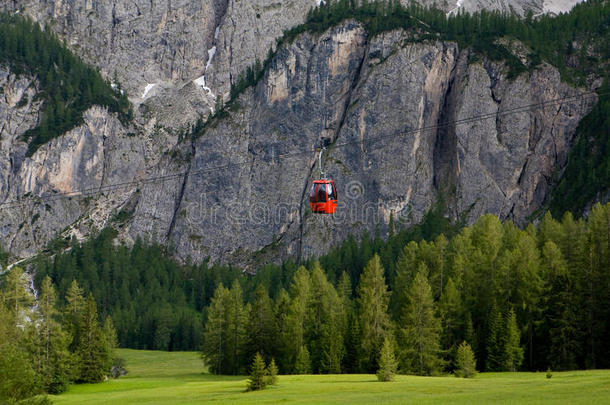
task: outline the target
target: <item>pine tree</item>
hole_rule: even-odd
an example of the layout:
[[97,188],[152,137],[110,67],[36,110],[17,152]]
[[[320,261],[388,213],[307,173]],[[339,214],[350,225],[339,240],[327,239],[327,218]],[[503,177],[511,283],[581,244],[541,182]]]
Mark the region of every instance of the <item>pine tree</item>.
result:
[[506,319],[505,336],[505,341],[506,341],[504,358],[505,364],[505,369],[511,371],[516,371],[521,364],[523,359],[523,349],[520,345],[520,334],[515,312],[511,309],[508,314]]
[[379,369],[376,374],[379,381],[387,382],[393,380],[397,369],[397,364],[394,353],[393,346],[389,338],[385,337],[383,346],[382,347],[379,360]]
[[358,290],[359,294],[358,305],[359,303],[359,324],[361,331],[361,360],[363,365],[363,369],[369,372],[376,372],[379,354],[385,338],[390,331],[391,323],[387,312],[388,308],[389,296],[385,282],[379,256],[375,255],[368,263],[362,275]]
[[262,356],[257,352],[253,360],[251,368],[250,376],[248,382],[248,391],[261,390],[265,388],[267,384],[266,379],[266,366]]
[[403,338],[403,359],[404,369],[418,375],[432,375],[438,372],[442,364],[439,357],[440,349],[440,323],[435,314],[431,288],[424,273],[420,271],[416,276],[409,291],[409,305],[405,308],[403,318],[403,327],[401,331]]
[[456,377],[471,378],[475,377],[477,373],[476,368],[476,361],[472,350],[469,344],[468,345],[464,340],[458,348],[456,358],[456,366],[455,373]]

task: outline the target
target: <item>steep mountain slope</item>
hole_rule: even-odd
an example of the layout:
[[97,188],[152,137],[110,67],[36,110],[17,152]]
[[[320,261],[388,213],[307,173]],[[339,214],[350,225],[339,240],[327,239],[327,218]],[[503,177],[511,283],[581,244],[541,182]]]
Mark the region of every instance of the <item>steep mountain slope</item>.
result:
[[[486,211],[521,222],[543,203],[554,170],[564,167],[570,143],[579,120],[590,110],[596,99],[577,98],[543,108],[529,108],[508,114],[515,106],[534,105],[587,92],[563,84],[556,69],[546,65],[514,80],[507,80],[504,65],[487,60],[477,61],[468,50],[460,51],[455,44],[440,42],[410,43],[405,32],[395,31],[370,39],[359,23],[347,22],[318,36],[306,34],[278,53],[262,82],[239,98],[230,116],[217,122],[192,143],[191,159],[182,167],[188,174],[172,181],[144,186],[130,230],[132,235],[154,235],[158,241],[171,244],[182,258],[240,260],[259,250],[274,255],[312,255],[343,239],[347,233],[387,226],[391,216],[407,224],[418,222],[444,189],[454,219],[465,215],[470,222]],[[325,171],[336,181],[343,203],[334,217],[308,215],[307,200],[311,179],[316,177],[314,146],[326,137],[334,143],[324,158]],[[448,128],[436,126],[439,120],[464,123]],[[468,120],[485,114],[485,120]]]
[[[33,255],[56,235],[84,237],[107,224],[120,227],[121,239],[129,241],[139,237],[171,246],[178,258],[243,263],[252,261],[319,254],[348,235],[366,230],[385,232],[391,221],[412,224],[418,222],[441,199],[450,218],[470,222],[486,211],[522,223],[548,200],[553,175],[564,168],[577,125],[597,101],[588,88],[577,88],[562,82],[558,70],[545,62],[516,76],[505,63],[449,41],[415,38],[412,32],[400,29],[373,36],[361,23],[349,19],[321,33],[306,32],[280,47],[256,86],[248,88],[229,108],[185,139],[178,130],[210,108],[212,90],[202,90],[203,79],[177,86],[171,69],[164,73],[168,84],[149,86],[144,97],[131,97],[138,106],[136,121],[128,127],[99,106],[86,111],[83,124],[40,148],[32,157],[25,157],[22,133],[36,125],[39,106],[35,103],[36,79],[2,69],[7,97],[0,101],[0,113],[12,132],[2,133],[1,183],[4,188],[0,218],[0,239],[15,256]],[[307,208],[308,188],[316,173],[314,148],[323,138],[332,141],[323,161],[328,174],[336,180],[342,204],[334,217],[311,216]],[[529,64],[522,44],[516,43],[505,47]],[[262,45],[254,54],[231,65],[235,72],[265,49]],[[222,25],[205,48],[224,38]],[[189,70],[181,65],[179,77],[189,78]],[[142,75],[142,69],[135,69],[125,75]],[[236,14],[237,3],[226,6]],[[264,12],[279,12],[273,6]],[[212,60],[222,60],[221,51]],[[209,82],[214,80],[212,63]],[[221,80],[218,88],[229,86]]]

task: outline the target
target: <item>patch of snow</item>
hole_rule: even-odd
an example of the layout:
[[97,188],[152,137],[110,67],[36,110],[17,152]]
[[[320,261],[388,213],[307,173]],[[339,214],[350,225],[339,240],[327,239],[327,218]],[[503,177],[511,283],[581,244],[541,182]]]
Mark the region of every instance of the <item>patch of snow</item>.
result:
[[[116,91],[119,86],[115,83],[111,83],[111,88]],[[120,92],[122,96],[124,93],[124,92],[121,88]]]
[[463,2],[463,0],[457,0],[456,3],[456,7],[449,11],[446,15],[448,18],[448,16],[457,14],[459,10],[462,6]]
[[151,84],[149,82],[145,88],[144,92],[141,97],[143,99],[145,99],[147,94],[159,83],[155,83]]
[[323,4],[325,4],[325,1],[323,0],[317,0],[317,5],[318,7]]
[[215,40],[217,40],[218,39],[220,26],[217,26],[215,30],[214,39]]
[[544,0],[543,7],[544,13],[548,13],[559,14],[563,12],[569,12],[573,6],[583,1],[581,0]]
[[215,45],[213,47],[208,50],[208,55],[209,57],[205,68],[206,72],[207,70],[211,64],[212,60],[214,57],[217,49]]
[[210,88],[206,86],[205,79],[205,75],[202,75],[202,76],[192,81],[197,85],[198,85],[203,89],[211,96],[214,98],[215,98],[215,96],[212,92]]

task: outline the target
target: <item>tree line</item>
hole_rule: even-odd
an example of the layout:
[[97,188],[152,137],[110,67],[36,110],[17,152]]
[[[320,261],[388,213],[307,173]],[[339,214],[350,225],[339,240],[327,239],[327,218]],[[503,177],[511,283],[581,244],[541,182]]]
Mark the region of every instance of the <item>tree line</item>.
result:
[[441,235],[432,241],[410,242],[402,249],[393,271],[388,273],[377,253],[369,260],[354,290],[347,271],[342,272],[337,284],[333,285],[317,261],[308,269],[303,266],[297,270],[288,289],[280,291],[275,300],[270,299],[263,284],[258,285],[253,301],[245,302],[239,278],[229,288],[219,285],[210,304],[204,335],[203,357],[212,371],[225,374],[241,374],[258,351],[266,360],[275,359],[283,373],[375,373],[385,338],[394,343],[400,371],[422,375],[431,375],[454,370],[459,346],[465,341],[473,348],[479,370],[496,371],[591,368],[609,366],[610,310],[606,304],[610,298],[610,205],[596,205],[587,221],[574,219],[569,213],[559,222],[547,214],[536,229],[532,224],[522,231],[510,222],[503,223],[488,214],[450,240]]
[[502,223],[492,215],[483,216],[473,225],[457,230],[433,214],[421,226],[391,235],[387,240],[366,235],[358,242],[352,236],[325,256],[299,264],[290,261],[264,265],[252,276],[233,266],[180,265],[168,258],[162,247],[139,242],[131,249],[111,243],[115,234],[107,229],[96,240],[74,245],[69,251],[37,264],[37,280],[49,275],[60,291],[65,291],[74,278],[97,298],[102,316],[112,315],[122,347],[174,350],[201,349],[211,371],[232,374],[245,372],[257,351],[268,364],[274,358],[281,372],[375,372],[382,344],[387,337],[393,345],[402,371],[426,375],[454,370],[459,345],[466,341],[473,349],[479,371],[599,368],[610,367],[610,310],[606,304],[610,300],[610,205],[596,205],[586,219],[576,219],[568,212],[558,221],[547,212],[538,225],[520,229],[509,221]]
[[[108,81],[104,80],[98,71],[85,63],[73,53],[47,29],[43,31],[38,24],[24,17],[0,13],[0,63],[8,65],[14,74],[28,74],[35,77],[42,91],[36,96],[44,100],[41,110],[41,115],[37,126],[27,131],[24,136],[29,142],[28,155],[32,155],[41,145],[83,123],[82,114],[93,105],[106,106],[112,112],[116,112],[123,123],[132,118],[132,111],[126,94],[122,92],[119,84],[114,90]],[[28,99],[21,102],[27,103]]]
[[[64,298],[64,305],[59,305],[55,287],[49,277],[45,277],[40,285],[36,296],[28,288],[27,280],[22,269],[15,267],[5,275],[0,286],[0,403],[18,401],[35,395],[48,393],[55,394],[64,392],[70,382],[89,383],[102,381],[111,371],[113,364],[113,351],[116,346],[116,332],[110,317],[106,317],[102,324],[99,319],[96,303],[91,293],[87,297],[76,281],[72,282]],[[37,402],[45,404],[47,400],[43,397]]]

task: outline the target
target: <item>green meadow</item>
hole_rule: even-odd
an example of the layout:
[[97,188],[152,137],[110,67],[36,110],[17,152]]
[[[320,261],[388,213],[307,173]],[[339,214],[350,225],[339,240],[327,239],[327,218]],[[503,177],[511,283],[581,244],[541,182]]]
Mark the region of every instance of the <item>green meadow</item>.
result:
[[57,404],[194,404],[211,402],[220,403],[259,403],[374,404],[378,403],[399,404],[411,403],[422,404],[448,403],[455,404],[597,404],[610,403],[610,370],[554,372],[552,379],[547,379],[544,373],[481,373],[474,379],[459,379],[452,376],[436,377],[422,377],[398,375],[393,383],[379,383],[374,375],[300,375],[280,376],[278,385],[260,392],[245,392],[247,376],[217,376],[206,373],[197,352],[169,352],[120,349],[118,354],[125,359],[128,374],[122,378],[98,384],[72,385],[67,392],[50,398]]

